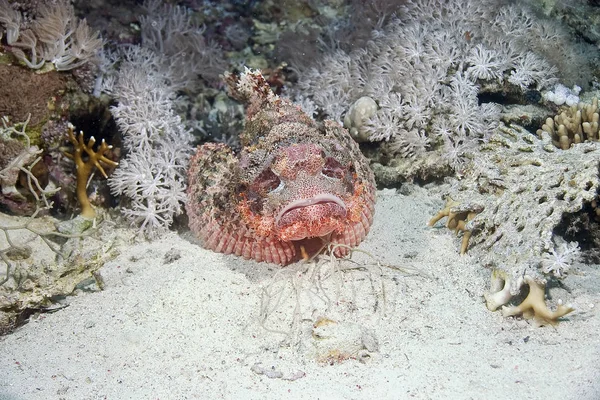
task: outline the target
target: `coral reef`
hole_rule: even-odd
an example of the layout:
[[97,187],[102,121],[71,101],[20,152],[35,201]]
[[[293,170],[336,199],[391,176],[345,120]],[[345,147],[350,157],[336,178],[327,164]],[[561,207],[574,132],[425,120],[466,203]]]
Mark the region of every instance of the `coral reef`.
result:
[[194,18],[189,9],[156,1],[145,1],[142,7],[146,13],[141,18],[141,44],[107,54],[100,66],[101,73],[98,79],[97,92],[107,93],[119,103],[110,109],[123,136],[123,144],[127,154],[109,180],[112,193],[121,198],[121,211],[130,222],[140,228],[140,233],[148,237],[155,237],[169,228],[175,217],[183,211],[182,204],[185,197],[185,170],[191,149],[192,138],[189,127],[195,122],[186,123],[176,112],[188,109],[187,105],[191,100],[180,93],[194,94],[202,87],[204,81],[213,81],[226,67],[217,46],[204,36],[204,29]]
[[[362,128],[370,140],[389,142],[381,148],[388,154],[388,159],[409,159],[409,163],[396,162],[395,168],[402,177],[397,180],[419,177],[438,177],[453,170],[460,172],[476,150],[479,142],[488,140],[499,120],[499,107],[491,101],[522,98],[529,92],[552,88],[559,79],[566,84],[579,83],[582,76],[589,76],[591,56],[582,58],[580,49],[587,47],[576,42],[569,32],[553,21],[541,18],[521,3],[496,1],[454,1],[421,0],[407,2],[401,6],[397,18],[377,32],[364,47],[348,52],[338,50],[329,54],[315,67],[301,74],[299,83],[300,93],[310,97],[329,118],[340,121],[360,97],[369,96],[379,107]],[[394,169],[381,171],[389,175]],[[440,163],[450,167],[441,169]]]

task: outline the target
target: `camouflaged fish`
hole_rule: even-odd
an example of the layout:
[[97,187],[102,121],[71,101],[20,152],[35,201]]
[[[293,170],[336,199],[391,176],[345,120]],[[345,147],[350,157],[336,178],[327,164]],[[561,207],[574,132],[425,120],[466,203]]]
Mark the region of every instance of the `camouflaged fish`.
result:
[[[231,75],[227,77],[230,95],[248,104],[245,131],[239,136],[243,149],[237,155],[225,144],[209,143],[199,146],[190,163],[188,197],[186,207],[191,231],[199,238],[203,246],[214,251],[284,265],[314,254],[328,243],[341,243],[352,247],[358,245],[367,235],[373,219],[375,200],[375,181],[367,161],[347,131],[336,122],[326,121],[322,124],[313,120],[297,106],[273,93],[263,77],[258,71],[247,70],[238,77]],[[346,255],[349,250],[339,247],[335,251],[336,256]]]

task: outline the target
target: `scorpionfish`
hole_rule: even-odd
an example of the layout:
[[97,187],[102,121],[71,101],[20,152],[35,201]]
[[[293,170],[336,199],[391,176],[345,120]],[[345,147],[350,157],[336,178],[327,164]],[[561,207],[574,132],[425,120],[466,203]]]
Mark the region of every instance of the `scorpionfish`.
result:
[[[328,243],[356,246],[366,237],[373,220],[376,188],[373,174],[367,161],[350,135],[341,125],[333,121],[317,122],[288,100],[274,94],[260,72],[247,70],[239,76],[226,75],[230,95],[246,104],[247,116],[244,130],[240,135],[241,151],[237,154],[227,145],[220,143],[207,143],[200,146],[190,162],[188,174],[189,182],[186,206],[190,228],[205,248],[250,259],[285,265],[313,255],[324,249]],[[347,246],[334,246],[334,255],[338,257],[348,254]]]

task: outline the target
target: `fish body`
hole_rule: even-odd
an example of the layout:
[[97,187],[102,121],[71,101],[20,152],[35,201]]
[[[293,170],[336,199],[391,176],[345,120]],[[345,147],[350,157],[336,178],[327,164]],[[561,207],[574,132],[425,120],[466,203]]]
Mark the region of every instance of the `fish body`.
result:
[[[327,243],[340,243],[352,247],[358,245],[367,235],[373,219],[375,200],[375,180],[367,161],[350,135],[343,127],[334,121],[316,122],[291,102],[274,94],[259,72],[247,70],[238,77],[231,75],[227,77],[230,95],[246,103],[247,113],[245,129],[240,138],[242,150],[237,154],[225,144],[209,143],[200,146],[190,161],[188,195],[186,206],[191,231],[199,238],[203,246],[214,251],[241,256],[245,258],[285,265],[317,252]],[[335,256],[347,255],[348,249],[337,247]]]

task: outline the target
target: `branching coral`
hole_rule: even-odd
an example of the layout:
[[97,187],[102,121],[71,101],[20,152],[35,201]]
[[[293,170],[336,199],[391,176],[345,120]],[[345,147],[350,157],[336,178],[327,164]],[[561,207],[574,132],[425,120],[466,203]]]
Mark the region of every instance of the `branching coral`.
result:
[[471,236],[471,230],[467,229],[467,223],[472,220],[475,216],[483,210],[483,206],[476,204],[462,204],[453,200],[448,196],[445,207],[435,216],[428,222],[428,226],[434,226],[440,219],[447,217],[446,227],[454,231],[458,235],[459,231],[463,233],[463,236],[460,249],[460,255],[465,254],[468,248],[469,240]]
[[74,148],[72,154],[65,153],[66,156],[74,161],[77,173],[77,181],[76,194],[82,209],[81,216],[87,218],[94,218],[96,213],[91,204],[87,195],[86,190],[88,181],[95,167],[106,178],[108,178],[103,166],[116,167],[118,163],[110,159],[105,155],[112,147],[103,140],[96,150],[93,149],[95,142],[95,138],[91,137],[86,145],[84,141],[84,135],[81,130],[77,138],[74,133],[74,129],[73,125],[69,125],[68,130],[68,137]]
[[560,318],[574,311],[573,307],[567,305],[559,304],[555,311],[551,311],[546,304],[545,299],[545,294],[544,285],[540,284],[536,280],[529,276],[525,276],[521,282],[529,286],[529,293],[523,302],[515,306],[502,306],[502,315],[506,317],[522,315],[526,319],[532,319],[537,323],[541,325],[549,324],[553,325],[557,324]]
[[599,115],[598,98],[594,98],[591,104],[581,103],[572,106],[564,110],[553,118],[547,118],[546,123],[536,132],[540,136],[544,131],[551,135],[554,145],[564,150],[569,149],[572,144],[581,143],[585,141],[596,141],[600,140],[599,129]]

